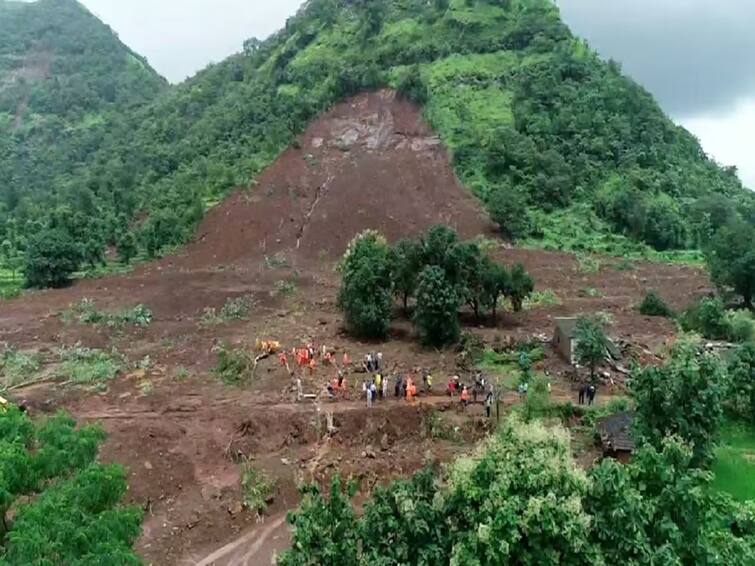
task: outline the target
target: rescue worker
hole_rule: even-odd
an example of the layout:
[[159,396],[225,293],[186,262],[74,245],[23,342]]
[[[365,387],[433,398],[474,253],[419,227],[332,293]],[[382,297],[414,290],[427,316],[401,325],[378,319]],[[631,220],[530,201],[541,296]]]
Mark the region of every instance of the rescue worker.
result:
[[470,396],[468,386],[464,385],[461,393],[460,400],[462,408],[465,411],[469,403],[469,400]]
[[382,399],[383,395],[383,391],[382,376],[379,372],[375,376],[374,382],[378,396]]
[[387,376],[383,377],[382,384],[382,396],[385,400],[386,399],[388,398],[389,390],[389,377]]
[[350,358],[347,352],[345,352],[344,351],[342,363],[343,361],[343,366],[346,367],[350,365]]
[[402,391],[403,381],[403,377],[399,374],[396,379],[395,388],[394,386],[395,392],[395,397],[398,398],[400,397]]

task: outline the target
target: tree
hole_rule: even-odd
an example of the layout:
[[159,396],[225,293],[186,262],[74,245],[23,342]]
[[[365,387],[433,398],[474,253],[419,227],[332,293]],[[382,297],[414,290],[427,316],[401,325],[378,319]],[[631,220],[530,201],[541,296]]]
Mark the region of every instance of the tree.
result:
[[436,225],[430,228],[422,240],[422,261],[423,265],[440,267],[447,271],[448,256],[454,245],[458,243],[459,239],[458,234],[452,229],[444,225]]
[[526,200],[517,190],[507,190],[502,187],[498,187],[491,192],[488,200],[487,207],[493,221],[498,224],[503,235],[513,240],[524,238],[531,234],[532,226]]
[[706,259],[711,276],[718,285],[725,287],[731,287],[743,298],[745,306],[752,309],[755,295],[755,227],[739,219],[720,229],[713,238],[706,252]]
[[488,259],[484,264],[482,273],[483,303],[491,312],[494,323],[497,322],[497,309],[500,298],[504,295],[511,286],[509,273],[504,267]]
[[482,276],[485,258],[476,242],[457,242],[449,251],[446,262],[446,277],[455,284],[457,296],[464,302],[474,311],[475,320],[479,322],[482,303],[484,299],[483,294]]
[[728,365],[729,385],[729,391],[726,397],[729,401],[734,412],[739,416],[755,424],[755,344],[747,343],[738,347]]
[[128,265],[136,256],[138,252],[137,240],[131,231],[126,231],[118,237],[117,248],[119,259],[124,265]]
[[402,299],[404,312],[408,312],[408,304],[409,298],[413,296],[416,290],[418,275],[421,270],[422,260],[422,247],[419,241],[407,238],[399,241],[391,248],[391,267],[392,273],[391,278],[394,285],[395,291]]
[[314,566],[318,565],[339,566],[352,566],[360,563],[358,559],[358,537],[359,531],[356,516],[350,502],[355,490],[352,484],[345,492],[339,476],[334,476],[331,481],[330,496],[325,499],[316,485],[303,489],[303,500],[299,509],[289,514],[287,519],[292,528],[292,548],[281,555],[277,563],[283,566]]
[[370,338],[381,338],[386,336],[389,328],[392,312],[392,292],[390,250],[384,238],[376,232],[367,230],[352,240],[339,266],[342,277],[342,282],[338,302],[345,315],[346,325],[350,331],[359,336]]
[[589,368],[591,381],[594,382],[596,369],[605,359],[607,354],[607,345],[608,339],[605,333],[602,322],[595,317],[587,316],[583,316],[578,319],[576,327],[574,339],[575,343],[575,357],[578,363]]
[[62,287],[69,283],[71,275],[79,268],[82,257],[81,247],[71,237],[68,233],[60,229],[46,229],[30,237],[27,246],[25,260],[25,272],[27,285],[33,288]]
[[417,305],[414,316],[414,322],[422,343],[428,346],[441,347],[457,341],[460,334],[460,330],[458,318],[458,309],[460,305],[460,299],[453,285],[447,278],[443,270],[437,266],[428,266],[420,273],[417,292]]
[[716,356],[698,351],[700,346],[692,342],[681,342],[673,350],[669,359],[663,366],[638,368],[631,373],[630,388],[637,404],[635,426],[640,439],[661,451],[664,438],[676,434],[693,448],[693,465],[704,465],[710,462],[723,414],[722,405],[726,382],[726,372],[721,362]]
[[510,276],[508,280],[509,284],[505,294],[511,301],[514,311],[519,313],[522,309],[524,300],[530,296],[534,290],[534,282],[532,278],[526,271],[522,264],[516,264],[511,271]]
[[722,340],[727,339],[729,332],[726,316],[726,311],[723,303],[719,297],[703,297],[700,302],[686,309],[680,320],[682,326],[685,331],[697,332],[706,338],[716,340]]
[[736,508],[719,497],[712,488],[711,475],[693,467],[693,451],[677,437],[664,438],[659,449],[648,445],[640,447],[630,463],[623,465],[611,459],[605,459],[588,472],[591,485],[590,496],[585,499],[586,510],[592,518],[591,540],[602,548],[605,564],[722,564],[743,566],[754,562],[752,538],[736,535],[727,525]]

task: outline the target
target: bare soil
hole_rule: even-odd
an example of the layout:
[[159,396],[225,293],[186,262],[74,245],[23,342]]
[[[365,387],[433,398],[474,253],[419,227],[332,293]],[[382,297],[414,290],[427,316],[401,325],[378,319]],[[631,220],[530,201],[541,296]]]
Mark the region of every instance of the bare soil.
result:
[[[103,391],[48,383],[14,391],[13,396],[39,414],[63,407],[82,421],[100,421],[108,433],[100,459],[124,464],[129,473],[129,499],[147,511],[138,551],[150,564],[265,564],[289,542],[283,517],[298,501],[297,484],[308,481],[326,481],[334,472],[357,478],[365,493],[377,482],[410,473],[433,461],[446,461],[469,448],[489,430],[479,405],[462,416],[442,393],[446,379],[459,371],[455,351],[429,352],[416,345],[409,322],[399,317],[385,343],[361,343],[344,333],[336,303],[338,280],[333,267],[355,234],[367,228],[379,229],[392,241],[443,221],[467,237],[482,235],[495,240],[494,227],[473,197],[454,177],[447,152],[422,120],[417,108],[387,90],[362,94],[339,104],[323,115],[248,189],[239,190],[207,214],[194,240],[175,255],[141,266],[129,275],[79,282],[69,289],[32,293],[0,306],[0,342],[41,352],[52,375],[59,346],[76,344],[118,350],[131,365]],[[490,343],[552,334],[553,317],[603,310],[612,318],[611,334],[632,343],[640,354],[651,357],[673,339],[674,328],[667,320],[640,316],[633,308],[646,290],[654,289],[675,308],[684,306],[711,286],[703,272],[695,268],[637,262],[632,270],[617,271],[616,260],[602,259],[597,273],[583,273],[573,255],[535,250],[510,249],[497,243],[495,258],[509,265],[521,261],[534,276],[538,290],[553,290],[561,303],[501,317],[497,325],[478,325],[466,314],[467,327]],[[436,390],[413,405],[392,398],[369,410],[357,396],[363,375],[349,373],[352,401],[297,403],[289,374],[273,357],[261,361],[251,382],[243,387],[226,386],[211,373],[221,340],[251,351],[257,339],[279,340],[286,350],[312,341],[359,359],[368,351],[381,351],[391,372],[410,372],[417,367],[432,369]],[[106,311],[145,303],[156,317],[150,327],[113,329],[63,321],[62,311],[86,296]],[[240,460],[248,459],[276,480],[275,497],[262,522],[241,506]],[[250,318],[214,326],[199,325],[203,310],[242,295],[254,301]],[[540,368],[551,373],[556,400],[576,399],[573,383],[566,377],[567,366],[550,350]],[[451,442],[428,435],[427,412],[436,411],[457,423],[463,435]],[[306,391],[320,394],[335,370],[321,367],[304,381]],[[329,411],[338,432],[330,437],[324,429]],[[291,295],[279,292],[281,280],[296,287]],[[151,363],[146,370],[135,367],[147,355]],[[608,385],[600,397],[613,394]],[[505,403],[517,402],[512,393]]]

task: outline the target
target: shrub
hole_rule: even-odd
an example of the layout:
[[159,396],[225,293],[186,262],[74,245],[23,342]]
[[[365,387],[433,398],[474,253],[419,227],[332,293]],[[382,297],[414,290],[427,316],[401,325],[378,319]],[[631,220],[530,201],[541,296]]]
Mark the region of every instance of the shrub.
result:
[[734,311],[728,311],[725,316],[725,322],[727,327],[728,339],[733,342],[744,343],[752,341],[755,337],[755,321],[751,312],[747,310],[736,310]]
[[684,330],[690,332],[696,332],[709,339],[718,340],[728,339],[729,331],[726,319],[726,312],[722,301],[716,297],[705,297],[696,304],[688,308],[683,314],[681,318],[681,324]]
[[39,353],[24,352],[12,347],[7,347],[0,358],[0,375],[2,375],[2,385],[5,387],[11,387],[20,383],[29,378],[40,369],[41,359]]
[[217,353],[218,359],[214,372],[220,379],[229,384],[241,384],[251,379],[254,363],[250,354],[243,350],[231,348],[226,342],[220,345]]
[[659,295],[652,291],[649,291],[644,297],[638,308],[640,313],[646,316],[651,316],[672,318],[674,315],[673,311],[666,304]]
[[242,465],[241,485],[244,507],[260,515],[265,510],[272,496],[275,485],[275,481],[262,471],[253,466],[250,462],[245,460]]
[[61,366],[59,370],[62,376],[77,384],[94,384],[111,380],[121,371],[121,363],[116,357],[101,350],[88,348],[78,344],[70,348],[63,347],[60,351]]

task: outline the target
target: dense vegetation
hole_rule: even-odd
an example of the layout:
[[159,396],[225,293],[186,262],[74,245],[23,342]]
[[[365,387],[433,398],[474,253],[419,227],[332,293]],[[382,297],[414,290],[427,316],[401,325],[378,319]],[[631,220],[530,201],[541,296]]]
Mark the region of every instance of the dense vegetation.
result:
[[[139,251],[150,257],[188,238],[208,201],[214,201],[235,186],[246,185],[320,112],[341,98],[367,88],[389,84],[423,105],[426,117],[453,153],[454,166],[461,179],[486,203],[508,237],[533,238],[548,246],[624,253],[697,247],[721,226],[738,219],[751,231],[755,208],[751,194],[742,187],[733,170],[720,168],[706,158],[696,140],[664,115],[647,92],[621,74],[618,64],[602,62],[586,44],[571,35],[550,0],[311,0],[280,32],[263,42],[249,39],[241,53],[207,69],[148,105],[117,113],[71,110],[79,119],[72,128],[32,127],[33,119],[0,142],[4,177],[17,180],[1,191],[10,222],[0,222],[0,240],[9,238],[17,250],[26,250],[26,237],[53,223],[48,212],[64,204],[63,214],[78,219],[65,225],[88,227],[70,234],[84,251],[78,262],[99,261],[104,244],[120,245],[123,258],[130,259]],[[78,9],[72,0],[44,0],[36,10],[49,10],[52,21]],[[160,89],[160,80],[144,77],[143,99]],[[30,130],[48,132],[34,145],[20,140]],[[143,61],[129,55],[125,78],[142,67]],[[14,117],[0,114],[2,128],[13,128]],[[36,108],[47,108],[44,96],[29,103]],[[5,3],[6,13],[29,10]],[[129,98],[112,102],[128,106],[140,101]],[[108,51],[99,42],[90,51]],[[31,159],[14,159],[21,152],[27,152]]]
[[438,224],[420,237],[403,239],[390,246],[379,233],[369,230],[357,235],[351,242],[338,267],[342,277],[338,303],[344,313],[346,326],[356,337],[383,338],[387,336],[393,313],[393,295],[401,298],[404,314],[408,314],[410,299],[416,299],[413,321],[421,341],[427,346],[442,347],[458,341],[460,335],[459,308],[466,303],[479,323],[485,311],[489,311],[494,321],[501,299],[507,298],[517,313],[523,308],[523,302],[534,291],[534,282],[520,263],[509,270],[491,260],[476,241],[461,241],[454,229]]
[[15,566],[64,564],[81,566],[94,564],[137,565],[141,562],[130,547],[140,532],[141,510],[121,506],[120,502],[126,491],[125,474],[122,468],[95,463],[98,446],[103,437],[102,430],[91,426],[77,427],[70,417],[60,414],[37,423],[32,421],[18,409],[12,407],[0,407],[0,566]]
[[294,529],[292,548],[281,556],[279,563],[285,566],[324,565],[454,564],[475,565],[510,564],[554,565],[559,564],[676,564],[681,565],[714,564],[731,566],[752,564],[755,559],[754,507],[739,507],[710,490],[711,475],[691,465],[692,451],[677,438],[666,438],[659,450],[649,445],[642,447],[628,466],[607,459],[585,474],[572,459],[568,435],[562,428],[548,429],[539,423],[524,424],[512,419],[474,455],[460,458],[442,472],[425,471],[376,489],[358,516],[337,478],[328,497],[315,488],[307,488],[301,508],[289,517]]

